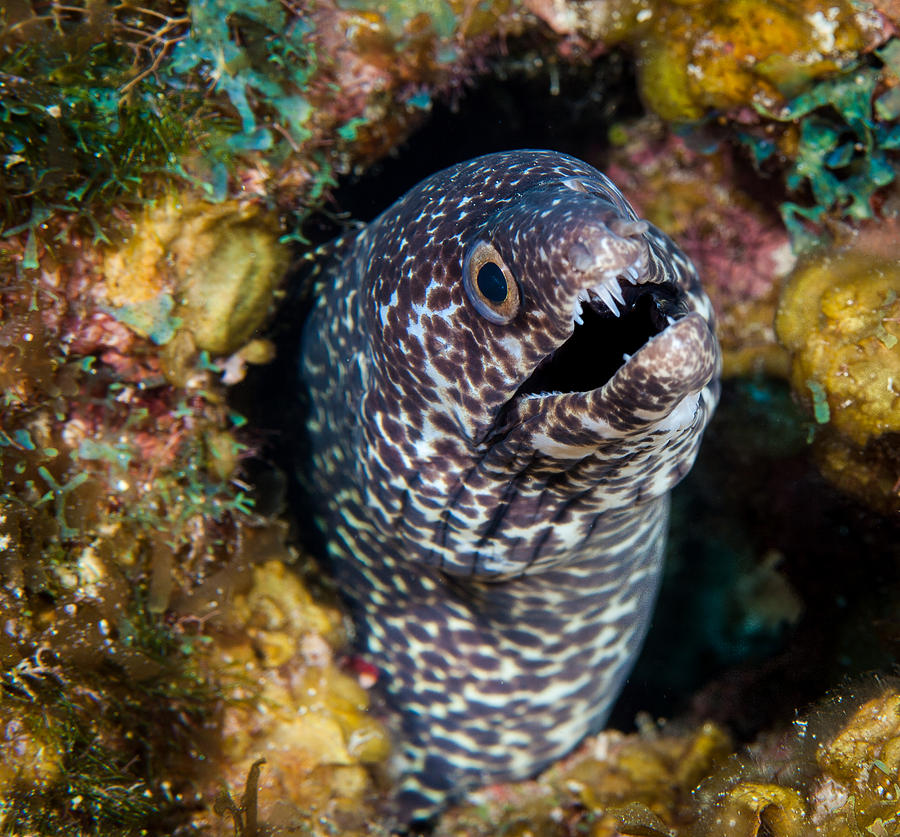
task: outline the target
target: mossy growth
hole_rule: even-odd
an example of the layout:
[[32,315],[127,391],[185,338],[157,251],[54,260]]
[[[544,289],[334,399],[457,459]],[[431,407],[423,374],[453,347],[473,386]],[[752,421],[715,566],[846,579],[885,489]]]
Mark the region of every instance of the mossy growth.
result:
[[[306,124],[313,111],[303,92],[316,64],[308,17],[298,7],[275,0],[155,0],[135,4],[98,0],[33,4],[24,0],[0,8],[0,155],[6,172],[0,187],[0,236],[28,235],[20,268],[38,267],[39,241],[52,242],[47,221],[58,214],[82,222],[98,239],[105,239],[117,220],[110,210],[138,206],[163,187],[188,185],[211,199],[225,199],[235,182],[229,178],[248,157],[264,165],[278,165],[310,136]],[[319,181],[328,182],[328,167],[319,161]]]
[[[195,648],[205,641],[191,606],[175,607],[173,598],[218,568],[250,565],[262,551],[257,533],[267,525],[255,517],[245,488],[234,482],[242,447],[233,434],[237,423],[216,389],[217,370],[196,350],[169,359],[169,370],[141,341],[82,296],[69,298],[12,274],[0,293],[0,382],[4,395],[0,441],[0,610],[5,616],[0,638],[0,717],[6,731],[0,769],[0,832],[19,834],[48,833],[81,834],[171,833],[165,825],[185,818],[204,759],[215,752],[214,729],[219,705],[213,696],[214,676],[200,670]],[[92,335],[101,338],[94,354],[70,350]],[[60,322],[73,330],[61,341]],[[166,373],[183,383],[170,385]]]
[[[40,644],[22,643],[34,650],[0,675],[0,719],[5,731],[0,750],[0,832],[10,834],[131,835],[169,832],[184,815],[180,809],[191,799],[204,770],[202,753],[212,752],[206,726],[215,713],[215,697],[206,683],[185,673],[173,644],[173,633],[145,609],[125,607],[118,624],[99,618],[95,605],[68,600],[65,619],[56,619],[52,630],[44,630]],[[12,606],[4,594],[4,612],[16,631],[23,631],[25,621],[35,627],[52,616],[48,605]],[[111,653],[119,645],[123,654],[97,654],[104,642]],[[131,630],[127,637],[120,631],[127,622]]]
[[[203,124],[214,115],[197,87],[167,88],[151,74],[139,79],[141,64],[151,64],[166,51],[185,23],[177,16],[138,8],[115,12],[109,3],[89,2],[82,7],[49,5],[44,14],[31,12],[27,4],[6,5],[0,13],[0,154],[4,159],[4,177],[0,187],[0,230],[7,237],[28,228],[33,239],[53,212],[75,212],[93,222],[97,235],[104,236],[100,223],[104,208],[123,200],[139,198],[147,182],[167,170],[176,174],[178,156],[195,144],[203,147],[210,128]],[[37,267],[36,250],[31,251],[23,267]],[[143,50],[141,41],[152,45]]]

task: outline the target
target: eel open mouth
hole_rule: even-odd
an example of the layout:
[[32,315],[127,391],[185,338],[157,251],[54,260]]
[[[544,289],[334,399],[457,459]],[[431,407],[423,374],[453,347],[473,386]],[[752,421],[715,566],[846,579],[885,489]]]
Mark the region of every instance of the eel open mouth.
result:
[[[634,285],[622,278],[614,285],[607,283],[602,297],[592,292],[582,292],[579,298],[581,311],[575,314],[574,333],[540,364],[518,389],[513,397],[554,393],[585,392],[602,387],[631,356],[670,324],[687,313],[683,294],[676,285],[651,283]],[[618,317],[614,312],[615,303],[610,301],[610,288],[613,297],[620,300]]]

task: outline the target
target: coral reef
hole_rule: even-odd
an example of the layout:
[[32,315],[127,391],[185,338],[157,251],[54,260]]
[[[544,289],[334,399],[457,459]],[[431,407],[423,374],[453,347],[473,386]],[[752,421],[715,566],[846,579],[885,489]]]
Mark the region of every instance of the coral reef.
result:
[[142,336],[148,337],[159,346],[168,343],[182,327],[188,332],[195,348],[216,355],[227,355],[244,346],[274,308],[274,293],[286,269],[288,258],[287,246],[279,242],[277,218],[268,217],[257,205],[228,201],[215,204],[177,196],[148,205],[123,245],[105,252],[102,268],[108,312]]
[[316,203],[335,174],[386,153],[426,114],[433,94],[453,87],[471,73],[488,38],[521,26],[512,4],[498,3],[465,11],[443,3],[411,3],[378,11],[365,4],[302,3],[273,0],[151,0],[145,4],[82,1],[64,5],[54,1],[45,4],[15,3],[0,10],[0,109],[5,125],[0,144],[8,175],[0,189],[0,228],[4,236],[24,235],[23,267],[35,268],[36,238],[45,239],[43,223],[66,210],[103,238],[126,208],[135,208],[162,186],[190,187],[203,197],[261,202],[289,215],[295,231],[306,207]]
[[[206,808],[213,833],[221,830],[213,810],[218,783],[243,776],[264,745],[265,735],[225,738],[239,704],[245,707],[241,722],[254,729],[256,700],[267,706],[269,682],[263,675],[242,682],[240,697],[227,664],[214,656],[213,613],[243,607],[231,624],[232,646],[253,627],[254,606],[233,598],[251,582],[251,567],[268,559],[291,564],[283,525],[255,514],[249,486],[238,476],[247,443],[237,437],[245,421],[225,403],[223,382],[240,377],[243,363],[266,360],[267,350],[251,335],[267,315],[286,259],[275,225],[253,204],[199,202],[185,196],[161,198],[142,212],[128,239],[96,248],[61,217],[47,223],[47,232],[64,231],[62,243],[34,242],[36,268],[25,267],[22,238],[7,238],[7,253],[21,268],[8,270],[0,296],[0,373],[4,394],[0,435],[0,599],[5,616],[0,648],[5,671],[0,709],[7,732],[6,767],[0,788],[0,820],[6,833],[176,832],[197,808]],[[341,725],[322,736],[320,760],[343,760],[345,794],[362,787],[360,759],[377,759],[375,723],[360,714],[367,698],[351,679],[338,674],[326,649],[305,689],[320,688],[334,708],[343,702]],[[313,609],[298,581],[283,580],[279,604],[288,615],[296,648],[327,646],[321,616],[297,622]],[[324,808],[331,777],[307,782],[307,794],[318,786]],[[282,776],[281,760],[273,753],[269,777]],[[314,747],[305,764],[316,764]]]
[[823,4],[814,0],[786,3],[775,0],[686,0],[656,0],[650,3],[621,0],[610,3],[548,3],[543,0],[527,0],[528,8],[560,34],[589,43],[624,44],[635,53],[641,96],[649,108],[668,122],[694,122],[714,111],[730,112],[745,118],[741,111],[755,106],[772,107],[818,78],[854,62],[859,52],[877,45],[885,36],[883,21],[871,10],[846,2]]
[[[375,818],[375,786],[364,764],[382,761],[388,754],[387,734],[367,711],[369,699],[356,677],[338,668],[333,651],[343,640],[342,618],[336,607],[318,604],[284,562],[284,556],[275,555],[253,569],[249,589],[236,595],[226,608],[210,612],[207,622],[209,640],[198,654],[216,682],[223,701],[218,782],[238,790],[255,767],[255,817],[269,829],[312,829],[324,818],[343,834],[363,833],[364,826]],[[215,811],[208,809],[192,818],[194,828],[222,831],[216,815],[224,805],[233,815],[234,802],[225,803],[219,793]]]
[[[359,170],[396,148],[434,109],[454,100],[477,73],[524,73],[553,100],[576,96],[585,136],[545,135],[590,159],[602,157],[611,102],[629,98],[626,68],[634,66],[640,98],[656,115],[613,126],[609,170],[643,212],[677,239],[697,262],[716,305],[729,375],[763,372],[789,377],[810,418],[806,426],[788,409],[785,393],[751,383],[745,428],[713,451],[721,462],[744,461],[739,490],[753,493],[753,531],[722,514],[703,524],[703,546],[690,534],[673,538],[685,553],[719,563],[729,531],[752,543],[717,581],[732,591],[710,606],[692,565],[668,625],[695,618],[710,638],[700,656],[718,661],[749,645],[768,654],[787,622],[830,646],[813,657],[820,678],[885,663],[859,635],[865,623],[897,657],[896,578],[867,564],[863,579],[822,570],[821,552],[783,546],[787,519],[808,519],[808,480],[799,476],[807,429],[822,473],[871,508],[894,514],[899,509],[897,191],[895,178],[900,140],[900,4],[772,0],[577,0],[482,3],[418,0],[374,4],[353,0],[149,0],[145,2],[16,0],[0,8],[0,570],[0,724],[0,829],[5,833],[152,834],[379,833],[377,765],[387,757],[387,739],[368,707],[368,674],[353,675],[335,659],[345,641],[339,612],[280,522],[284,478],[265,452],[267,427],[252,426],[232,405],[234,384],[276,352],[262,332],[286,296],[280,279],[310,212],[324,206],[339,174]],[[767,676],[749,663],[695,695],[692,726],[643,727],[637,735],[606,732],[536,783],[493,789],[437,826],[440,834],[760,834],[889,835],[898,831],[897,689],[853,685],[791,735],[761,737],[748,754],[731,758],[723,729],[697,720],[712,717],[751,737],[772,718],[754,721]],[[863,522],[829,545],[831,566],[860,551],[893,568],[897,549]],[[484,108],[465,128],[451,120],[443,143],[501,142],[485,128],[530,102]],[[723,502],[714,482],[678,512],[684,522]],[[774,681],[800,670],[797,655],[768,662]],[[624,71],[610,81],[595,59],[616,49]],[[559,89],[566,67],[578,67],[590,90]],[[691,664],[686,646],[668,654],[686,674]],[[809,525],[822,530],[832,507],[824,505]],[[505,146],[531,143],[525,132],[501,138]],[[265,475],[251,486],[251,458]]]
[[690,730],[658,728],[646,718],[640,733],[627,736],[611,730],[585,742],[574,755],[548,770],[533,782],[495,786],[473,795],[471,804],[459,807],[441,818],[434,837],[460,836],[483,837],[499,833],[540,837],[562,837],[569,834],[614,835],[618,833],[659,835],[680,833],[691,821],[691,792],[701,778],[707,775],[732,752],[728,735],[712,723]]
[[734,758],[720,773],[709,778],[697,791],[701,812],[695,835],[729,834],[738,837],[772,834],[781,837],[816,834],[839,837],[862,834],[891,835],[900,824],[900,794],[896,791],[900,767],[897,756],[900,745],[900,697],[895,684],[876,681],[856,686],[867,698],[838,693],[796,724],[795,733],[780,740],[761,741],[745,755]]

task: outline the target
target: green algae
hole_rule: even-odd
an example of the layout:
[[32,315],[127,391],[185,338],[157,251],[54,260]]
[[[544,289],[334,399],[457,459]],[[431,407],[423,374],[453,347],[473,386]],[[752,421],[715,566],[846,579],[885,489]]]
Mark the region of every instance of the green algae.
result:
[[170,341],[182,323],[181,319],[172,315],[176,303],[170,294],[162,293],[156,297],[146,301],[110,308],[108,312],[137,333],[147,337],[157,345],[164,345]]
[[[174,48],[167,70],[173,80],[197,71],[213,84],[213,89],[225,96],[240,119],[241,131],[228,138],[227,144],[236,151],[254,150],[288,152],[290,140],[295,148],[309,138],[310,132],[306,125],[312,113],[312,107],[302,92],[316,69],[316,57],[309,40],[311,29],[309,22],[301,17],[290,20],[285,7],[276,0],[192,0],[188,4],[190,31]],[[291,140],[274,132],[266,115],[268,110]],[[252,104],[253,100],[264,103],[262,107]]]
[[852,247],[819,251],[798,266],[783,289],[775,324],[777,335],[791,356],[791,379],[795,392],[813,414],[817,427],[815,453],[824,474],[846,492],[857,495],[869,505],[891,513],[898,507],[896,439],[900,429],[900,410],[894,384],[900,374],[900,358],[897,354],[900,275],[896,268],[896,229],[885,221],[883,229],[873,228],[884,237],[883,253],[877,252],[877,241],[862,231]]
[[817,424],[827,424],[830,419],[830,409],[828,404],[827,397],[824,387],[817,380],[809,379],[805,383],[812,396],[814,417]]
[[[798,251],[804,252],[821,243],[824,239],[806,223],[821,224],[829,215],[858,221],[874,217],[873,198],[878,191],[895,180],[896,174],[895,154],[900,148],[900,125],[891,124],[890,99],[875,99],[875,93],[882,86],[883,70],[872,66],[855,66],[839,74],[819,82],[774,113],[758,105],[757,110],[766,117],[799,125],[799,134],[785,178],[787,189],[796,195],[808,189],[813,201],[811,206],[788,201],[781,204],[780,211]],[[769,158],[775,150],[775,144],[768,138],[760,139],[742,132],[740,138],[751,150],[758,164]],[[886,58],[895,55],[889,44],[881,53]]]
[[[71,595],[59,581],[48,575],[44,591],[38,597],[26,588],[3,588],[7,643],[0,683],[0,719],[7,733],[0,745],[0,834],[36,834],[124,835],[168,832],[168,824],[178,821],[179,796],[196,777],[194,757],[203,740],[203,721],[215,713],[214,695],[207,684],[192,672],[190,657],[179,646],[176,630],[142,605],[140,598],[116,597],[116,584],[107,577],[103,596]],[[166,748],[159,747],[159,730],[165,730]],[[3,568],[7,581],[10,560],[7,555]],[[4,504],[4,519],[12,512]]]
[[[138,196],[145,180],[173,166],[175,156],[197,142],[204,132],[201,125],[206,114],[200,90],[168,89],[149,78],[123,98],[121,91],[128,80],[133,56],[127,45],[115,42],[108,28],[89,16],[81,22],[52,29],[36,19],[34,38],[19,44],[15,37],[16,23],[0,14],[0,154],[5,162],[3,182],[0,186],[0,230],[5,237],[26,229],[36,230],[55,212],[79,213],[92,221],[98,238],[106,237],[95,221],[98,207]],[[29,240],[32,251],[24,266],[36,267],[36,246],[33,234]]]
[[274,0],[189,0],[185,3],[149,0],[146,6],[95,1],[63,6],[54,0],[43,15],[17,7],[0,10],[0,156],[5,168],[0,190],[0,237],[27,233],[21,268],[38,268],[40,245],[52,243],[47,221],[61,213],[82,221],[98,240],[109,240],[111,206],[137,206],[169,184],[188,184],[215,200],[227,196],[229,176],[243,155],[260,152],[268,163],[280,163],[307,141],[313,108],[303,91],[317,66],[309,19]]

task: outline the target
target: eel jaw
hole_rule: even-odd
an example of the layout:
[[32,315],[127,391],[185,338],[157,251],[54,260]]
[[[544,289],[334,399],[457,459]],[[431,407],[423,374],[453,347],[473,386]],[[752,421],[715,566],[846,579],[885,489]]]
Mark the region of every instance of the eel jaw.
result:
[[[590,317],[597,316],[604,322],[626,323],[632,314],[624,310],[619,318],[597,315],[593,304],[584,325],[536,369],[499,411],[493,425],[481,442],[487,446],[503,441],[495,447],[498,456],[514,456],[527,449],[563,462],[595,454],[610,442],[621,452],[624,438],[640,439],[658,431],[673,439],[671,434],[696,433],[697,423],[710,413],[715,401],[715,390],[706,391],[720,369],[720,349],[708,321],[696,310],[677,317],[662,312],[652,289],[639,296],[664,320],[659,330],[617,365],[610,363],[599,378],[586,382],[574,377],[575,386],[567,389],[558,386],[572,363],[564,362],[567,354],[579,355],[578,331],[591,328]],[[589,368],[589,374],[597,374],[597,365]],[[548,391],[542,384],[558,387]]]
[[574,302],[572,334],[537,366],[518,388],[512,399],[587,392],[601,388],[629,363],[632,356],[688,312],[683,293],[675,284],[651,282],[634,266],[615,277],[605,277],[598,282],[579,291]]

